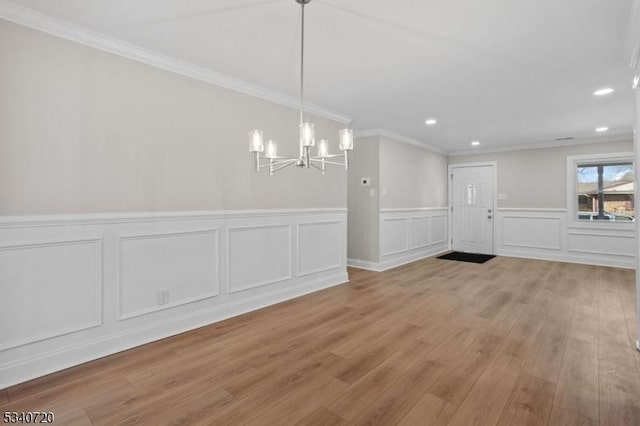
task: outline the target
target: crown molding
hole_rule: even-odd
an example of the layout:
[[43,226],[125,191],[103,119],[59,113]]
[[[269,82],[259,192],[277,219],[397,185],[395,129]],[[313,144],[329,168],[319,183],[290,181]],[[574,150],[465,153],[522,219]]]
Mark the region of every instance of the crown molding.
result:
[[358,131],[355,132],[355,137],[360,138],[364,137],[377,136],[389,138],[399,142],[406,143],[412,145],[434,152],[444,155],[447,155],[447,151],[441,149],[423,142],[421,142],[403,135],[386,129],[377,128],[375,129],[370,129]]
[[492,153],[517,151],[550,148],[601,143],[618,142],[625,142],[633,140],[633,133],[625,134],[621,134],[584,138],[579,138],[568,141],[553,141],[516,145],[510,145],[502,147],[490,148],[482,148],[452,151],[447,154],[450,156],[455,156],[481,154]]
[[[88,29],[11,2],[7,0],[0,0],[0,18],[9,21],[58,37],[171,72],[238,92],[298,110],[300,103],[299,99],[276,92],[269,89],[221,74],[206,68],[159,53]],[[310,103],[304,103],[306,112],[344,124],[349,124],[353,119],[344,114]]]

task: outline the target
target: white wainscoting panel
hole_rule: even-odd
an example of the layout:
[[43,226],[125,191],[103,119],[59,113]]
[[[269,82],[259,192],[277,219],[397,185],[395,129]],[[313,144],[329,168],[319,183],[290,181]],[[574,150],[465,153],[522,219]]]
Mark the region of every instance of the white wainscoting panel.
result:
[[442,253],[448,251],[447,234],[448,215],[446,206],[437,208],[395,209],[381,209],[380,214],[379,234],[380,238],[380,262],[373,262],[356,259],[347,259],[350,266],[378,271],[382,271],[411,262]]
[[411,231],[409,235],[410,243],[409,249],[416,249],[424,247],[429,245],[431,241],[431,234],[430,230],[431,226],[431,218],[427,216],[423,217],[414,217],[409,220],[409,228]]
[[[124,236],[119,237],[119,269],[120,319],[125,319],[215,296],[219,293],[218,240],[218,229],[174,233]],[[159,292],[169,292],[166,303],[158,304]]]
[[0,247],[0,291],[2,302],[0,310],[0,351],[5,350],[86,329],[99,326],[102,320],[102,288],[101,259],[102,239],[92,240],[71,240]]
[[302,223],[298,225],[298,276],[303,276],[315,273],[322,272],[338,268],[345,267],[345,257],[344,248],[345,242],[343,238],[345,234],[342,223],[338,221],[332,222],[308,223]]
[[385,218],[381,217],[382,230],[381,235],[381,248],[382,246],[381,256],[387,256],[406,252],[409,248],[408,238],[409,232],[408,226],[409,222],[409,218]]
[[496,253],[500,255],[592,264],[628,268],[635,268],[635,233],[632,224],[612,223],[570,222],[565,209],[551,209],[499,208],[496,217]]
[[439,245],[443,244],[447,245],[448,231],[448,216],[445,209],[445,214],[434,214],[431,219],[431,232],[432,238],[429,244],[435,245]]
[[585,253],[593,255],[618,256],[635,259],[635,236],[632,234],[615,234],[599,232],[595,232],[575,231],[571,230],[568,234],[568,251],[576,253]]
[[553,217],[526,216],[509,215],[506,214],[501,217],[502,221],[502,246],[543,249],[558,250],[562,250],[563,216]]
[[107,355],[180,333],[348,281],[346,266],[346,209],[279,210],[46,216],[0,216],[0,293],[3,303],[0,313],[0,389]]
[[282,225],[272,225],[229,228],[228,235],[228,273],[227,288],[228,294],[291,279],[292,275],[291,243],[291,225],[286,224]]

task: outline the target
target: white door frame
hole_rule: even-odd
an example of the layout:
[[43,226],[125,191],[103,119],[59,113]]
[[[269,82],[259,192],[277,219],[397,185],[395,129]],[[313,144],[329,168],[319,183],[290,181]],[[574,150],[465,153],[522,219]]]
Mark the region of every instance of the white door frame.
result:
[[492,242],[491,252],[496,255],[495,250],[496,245],[495,238],[496,234],[495,229],[495,225],[497,217],[497,161],[488,161],[486,162],[460,163],[448,165],[447,181],[448,191],[448,246],[449,250],[452,250],[452,228],[453,224],[452,217],[452,184],[451,186],[453,169],[457,168],[474,167],[491,166],[493,170],[493,202],[492,211],[493,219],[491,223],[491,231],[493,235]]

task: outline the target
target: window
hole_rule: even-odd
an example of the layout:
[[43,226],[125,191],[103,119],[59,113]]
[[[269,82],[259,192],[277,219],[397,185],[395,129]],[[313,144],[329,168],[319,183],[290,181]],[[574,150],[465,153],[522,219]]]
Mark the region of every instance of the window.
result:
[[578,222],[596,221],[603,222],[633,222],[635,218],[634,179],[634,167],[631,154],[621,154],[586,156],[576,156],[568,158],[568,169],[571,174],[567,183],[573,187],[568,189],[572,199],[569,206],[571,211]]

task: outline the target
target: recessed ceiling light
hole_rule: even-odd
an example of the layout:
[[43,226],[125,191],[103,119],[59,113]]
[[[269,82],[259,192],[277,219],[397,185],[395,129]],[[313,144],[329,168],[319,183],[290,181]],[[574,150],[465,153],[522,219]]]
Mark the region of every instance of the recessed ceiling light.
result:
[[478,141],[472,141],[471,144],[473,146],[479,146],[480,144],[480,142]]
[[603,127],[599,127],[595,129],[597,133],[598,132],[605,132],[609,130],[608,127],[602,126]]
[[603,89],[599,89],[594,92],[593,95],[598,96],[602,96],[610,94],[615,91],[614,90],[613,88],[601,88]]
[[435,118],[432,118],[425,120],[425,124],[429,126],[433,126],[437,124],[437,120]]

